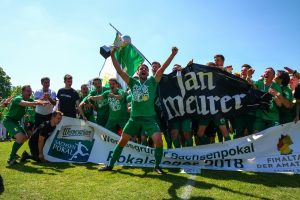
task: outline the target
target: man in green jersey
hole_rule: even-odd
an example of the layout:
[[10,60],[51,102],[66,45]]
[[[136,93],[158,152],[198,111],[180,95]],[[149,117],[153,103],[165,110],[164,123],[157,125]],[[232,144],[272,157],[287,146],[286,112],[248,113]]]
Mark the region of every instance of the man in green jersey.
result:
[[34,106],[39,105],[44,105],[48,103],[46,102],[41,100],[37,100],[35,101],[29,97],[32,95],[32,90],[30,86],[26,85],[22,87],[22,95],[18,96],[17,96],[13,99],[9,108],[9,110],[5,117],[3,121],[3,123],[10,135],[16,139],[12,147],[12,149],[11,153],[7,162],[10,166],[16,163],[16,154],[18,150],[28,138],[28,137],[25,131],[20,124],[21,119],[25,116],[26,107]]
[[127,96],[126,92],[121,89],[118,88],[118,83],[116,79],[112,77],[109,81],[110,90],[108,90],[104,92],[100,95],[94,96],[89,97],[89,100],[95,100],[93,101],[107,99],[109,107],[109,114],[107,123],[105,124],[105,128],[106,128],[114,132],[116,132],[118,127],[122,129],[123,129],[127,121],[128,121],[129,115],[127,111],[127,105],[126,96]]
[[82,119],[87,120],[93,122],[95,122],[94,113],[94,106],[91,104],[83,102],[85,101],[83,100],[87,98],[89,91],[89,89],[87,84],[83,84],[82,86],[81,84],[81,89],[80,102],[81,102],[78,107],[78,109],[80,116],[79,118]]
[[93,104],[97,113],[97,116],[96,123],[104,127],[107,122],[108,116],[108,106],[107,99],[99,100],[95,101],[91,100],[91,101],[87,99],[91,96],[95,96],[100,95],[104,92],[110,89],[106,87],[102,87],[102,82],[100,78],[94,78],[92,81],[93,85],[95,88],[94,90],[90,91],[89,95],[85,99],[84,98],[82,102],[87,103],[85,104],[91,103]]
[[272,80],[275,78],[275,72],[273,68],[269,67],[265,70],[263,77],[263,79],[255,82],[254,84],[256,87],[258,89],[265,92],[269,92],[273,97],[271,104],[271,105],[268,111],[264,110],[260,110],[260,109],[256,110],[256,119],[254,125],[254,132],[258,132],[263,130],[274,126],[279,125],[279,112],[278,107],[282,106],[281,105],[281,101],[278,97],[280,94],[281,89],[279,85]]
[[290,87],[288,85],[290,81],[290,77],[288,73],[282,70],[278,70],[275,78],[274,81],[280,85],[281,89],[281,91],[277,94],[277,98],[281,101],[281,107],[279,107],[279,114],[280,124],[288,123],[293,121],[293,103],[292,104],[293,98],[292,91]]
[[171,54],[164,64],[158,69],[154,76],[147,78],[149,74],[149,69],[147,65],[141,64],[138,69],[139,80],[129,77],[127,73],[123,71],[120,65],[115,58],[114,54],[115,52],[115,47],[111,52],[111,58],[114,66],[117,72],[128,85],[132,92],[132,106],[130,116],[130,118],[125,126],[121,137],[113,152],[109,165],[103,167],[98,170],[100,171],[108,171],[112,170],[115,163],[120,156],[125,145],[127,144],[131,137],[134,137],[140,130],[144,130],[148,136],[152,138],[155,145],[155,170],[159,175],[164,173],[159,166],[163,155],[163,147],[162,136],[160,130],[156,121],[156,114],[154,108],[154,99],[156,94],[156,90],[157,86],[160,81],[164,71],[171,62],[179,50],[175,47],[174,47]]
[[[107,99],[99,100],[97,101],[89,100],[90,95],[91,96],[96,96],[101,94],[107,90],[109,90],[110,89],[106,87],[102,87],[102,81],[101,79],[97,77],[98,78],[94,78],[92,83],[95,88],[91,91],[90,92],[88,96],[83,99],[79,105],[80,108],[84,107],[82,106],[92,107],[96,110],[97,114],[97,116],[96,123],[102,126],[105,126],[108,116],[108,108]],[[79,111],[81,115],[84,115],[80,110]]]

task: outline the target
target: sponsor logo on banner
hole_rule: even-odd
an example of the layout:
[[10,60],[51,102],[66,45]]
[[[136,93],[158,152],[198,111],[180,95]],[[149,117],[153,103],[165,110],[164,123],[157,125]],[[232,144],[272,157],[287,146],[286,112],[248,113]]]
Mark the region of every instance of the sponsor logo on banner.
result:
[[277,146],[277,150],[281,153],[279,155],[275,156],[266,157],[263,161],[264,162],[259,162],[259,164],[257,164],[257,168],[260,169],[265,169],[274,170],[274,172],[278,171],[279,172],[294,172],[298,173],[300,172],[298,168],[300,167],[300,154],[296,153],[293,153],[293,151],[290,146],[293,144],[293,140],[292,140],[291,136],[282,134],[278,140]]
[[68,126],[63,126],[56,134],[48,153],[49,155],[63,160],[77,162],[87,162],[89,158],[94,142],[94,128],[91,126],[78,126],[70,125]]
[[277,147],[278,150],[280,151],[281,155],[287,155],[292,153],[294,151],[290,148],[290,145],[294,144],[293,143],[293,142],[290,136],[288,135],[281,135],[281,137],[278,142]]

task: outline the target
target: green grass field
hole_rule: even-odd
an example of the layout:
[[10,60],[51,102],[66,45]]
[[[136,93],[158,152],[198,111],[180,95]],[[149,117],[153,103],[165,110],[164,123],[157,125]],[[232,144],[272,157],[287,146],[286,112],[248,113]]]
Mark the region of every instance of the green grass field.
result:
[[[158,175],[150,169],[115,167],[114,172],[97,172],[98,166],[94,164],[76,165],[78,164],[55,163],[39,164],[32,161],[16,165],[11,167],[7,166],[6,161],[13,142],[0,142],[0,173],[4,179],[5,185],[5,191],[0,197],[0,199],[10,200],[13,199],[82,199],[178,199],[182,198],[197,199],[294,199],[300,199],[300,176],[296,175],[253,173],[221,171],[213,171],[203,170],[202,174],[194,176],[187,174],[182,174],[177,171],[171,170],[166,170],[168,174],[162,175]],[[18,153],[20,156],[24,149],[28,149],[26,143]]]

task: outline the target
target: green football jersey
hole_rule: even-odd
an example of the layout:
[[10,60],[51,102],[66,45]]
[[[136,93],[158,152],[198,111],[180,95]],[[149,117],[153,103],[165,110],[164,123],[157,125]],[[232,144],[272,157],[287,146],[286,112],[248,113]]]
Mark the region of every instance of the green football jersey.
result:
[[[261,118],[265,120],[278,121],[279,121],[279,111],[278,107],[275,102],[274,97],[273,97],[269,110],[269,111],[262,110],[258,109],[256,112],[256,116]],[[278,83],[273,82],[270,86],[266,86],[264,82],[264,80],[259,80],[254,83],[257,88],[258,89],[265,92],[269,92],[267,91],[271,88],[281,93],[281,90],[280,85],[276,84]]]
[[[293,121],[293,112],[292,108],[286,108],[286,107],[282,105],[279,109],[280,118],[280,122],[283,123],[287,123]],[[282,91],[280,92],[283,97],[292,103],[293,99],[292,90],[287,86],[281,87]]]
[[154,118],[156,114],[154,108],[154,101],[156,93],[156,89],[158,84],[153,76],[149,77],[144,83],[140,83],[140,81],[135,79],[131,77],[128,85],[131,90],[132,97],[131,110],[130,116],[133,117],[148,117],[153,116]]
[[111,97],[108,95],[112,92],[110,90],[103,93],[102,96],[107,99],[109,107],[109,120],[119,120],[128,119],[129,117],[127,110],[126,92],[120,89],[119,89],[113,94],[121,96],[121,99],[119,100],[115,97]]
[[[98,115],[105,115],[108,111],[108,104],[107,99],[102,99],[104,100],[100,100],[92,101],[92,102],[95,107],[96,111],[97,111]],[[95,96],[103,94],[103,92],[107,91],[108,90],[110,89],[106,87],[102,87],[102,90],[98,92],[96,89],[95,89],[91,91],[90,92],[88,96],[84,100],[85,102],[89,101],[86,99],[90,96]]]
[[[26,112],[26,107],[21,106],[19,105],[23,98],[22,96],[18,96],[14,97],[10,105],[8,112],[5,117],[7,117],[11,119],[16,121],[20,121],[25,114]],[[31,102],[35,101],[34,100],[30,98],[30,99],[26,100]]]

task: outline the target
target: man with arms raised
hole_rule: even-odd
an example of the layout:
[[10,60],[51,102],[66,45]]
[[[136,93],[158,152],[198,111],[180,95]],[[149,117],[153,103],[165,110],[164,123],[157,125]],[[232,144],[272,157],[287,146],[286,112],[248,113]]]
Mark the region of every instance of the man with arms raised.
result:
[[132,92],[132,106],[130,114],[130,118],[125,126],[121,137],[118,143],[115,148],[111,159],[109,165],[103,167],[98,170],[101,171],[108,171],[112,170],[115,163],[120,156],[124,147],[128,142],[130,138],[135,136],[141,128],[147,132],[148,136],[152,138],[155,145],[155,171],[159,174],[164,173],[159,166],[163,155],[163,147],[162,136],[159,128],[155,118],[154,101],[157,86],[162,76],[164,71],[171,62],[179,50],[175,47],[174,47],[171,54],[164,64],[158,69],[154,76],[147,79],[149,73],[149,69],[147,65],[141,64],[138,69],[139,79],[138,81],[133,78],[128,76],[128,74],[122,70],[114,55],[115,49],[111,50],[111,56],[113,64],[117,72],[128,85]]

